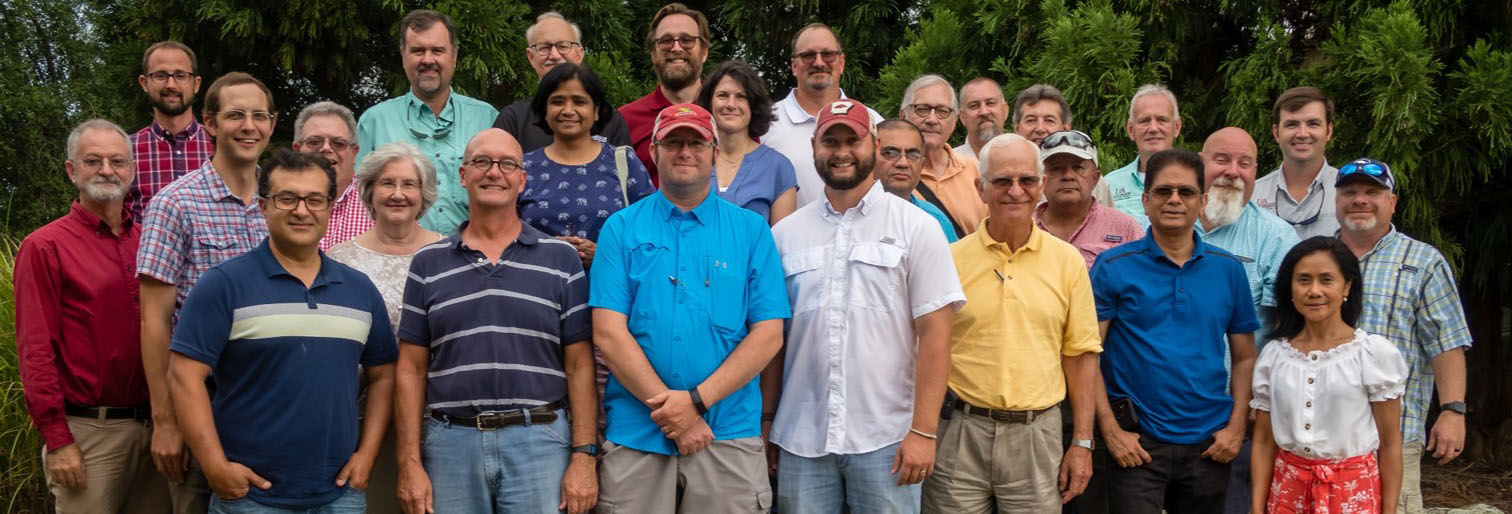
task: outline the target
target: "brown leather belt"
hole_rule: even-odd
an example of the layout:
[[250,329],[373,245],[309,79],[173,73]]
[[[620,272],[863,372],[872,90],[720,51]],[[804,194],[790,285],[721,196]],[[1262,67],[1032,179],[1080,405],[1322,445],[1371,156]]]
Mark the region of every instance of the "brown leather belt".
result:
[[65,405],[65,414],[69,416],[92,418],[97,420],[120,419],[128,419],[140,421],[145,421],[151,418],[150,408],[146,406],[128,407],[84,407],[72,405]]
[[557,418],[556,411],[563,408],[565,404],[561,400],[526,410],[515,410],[502,412],[482,414],[476,417],[468,417],[452,416],[435,412],[429,414],[433,419],[455,425],[465,426],[487,431],[509,426],[529,424],[543,424],[555,422]]
[[1029,424],[1055,407],[1029,411],[1010,411],[990,409],[973,406],[964,402],[957,402],[958,409],[968,414],[987,418],[995,421],[1013,423]]

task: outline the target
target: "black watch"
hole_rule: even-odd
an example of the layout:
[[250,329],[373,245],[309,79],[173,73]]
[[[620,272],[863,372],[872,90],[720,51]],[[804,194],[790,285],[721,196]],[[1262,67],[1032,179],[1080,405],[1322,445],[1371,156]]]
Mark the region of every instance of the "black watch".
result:
[[1458,413],[1463,416],[1467,414],[1467,407],[1465,403],[1461,401],[1446,402],[1440,406],[1441,410]]
[[600,447],[595,444],[589,444],[585,445],[575,446],[571,449],[573,453],[582,453],[592,457],[598,457],[600,454]]

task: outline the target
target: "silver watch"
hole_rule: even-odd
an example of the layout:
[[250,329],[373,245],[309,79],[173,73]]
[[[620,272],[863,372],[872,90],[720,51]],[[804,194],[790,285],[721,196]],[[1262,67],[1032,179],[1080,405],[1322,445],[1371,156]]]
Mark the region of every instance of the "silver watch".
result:
[[1093,440],[1091,439],[1073,439],[1070,444],[1073,446],[1085,448],[1086,450],[1091,451],[1094,449]]

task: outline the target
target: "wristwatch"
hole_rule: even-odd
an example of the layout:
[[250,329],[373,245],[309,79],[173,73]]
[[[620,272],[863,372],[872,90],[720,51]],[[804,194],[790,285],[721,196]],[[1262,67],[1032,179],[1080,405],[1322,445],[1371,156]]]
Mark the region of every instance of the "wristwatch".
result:
[[1455,412],[1461,415],[1467,415],[1467,407],[1465,403],[1461,401],[1446,402],[1440,406],[1443,411]]
[[1072,446],[1085,448],[1086,450],[1091,451],[1094,449],[1093,439],[1074,439],[1070,442]]
[[585,445],[575,446],[571,449],[573,453],[582,453],[592,457],[598,457],[600,453],[600,447],[595,444],[589,444]]

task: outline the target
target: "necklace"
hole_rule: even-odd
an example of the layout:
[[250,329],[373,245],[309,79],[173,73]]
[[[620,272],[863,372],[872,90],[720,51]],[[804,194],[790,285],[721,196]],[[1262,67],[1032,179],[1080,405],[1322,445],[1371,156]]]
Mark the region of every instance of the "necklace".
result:
[[726,155],[722,152],[720,156],[721,161],[726,163],[733,167],[738,168],[740,163],[745,155],[749,152],[752,146],[748,146],[741,149],[739,153],[729,152],[730,155]]

